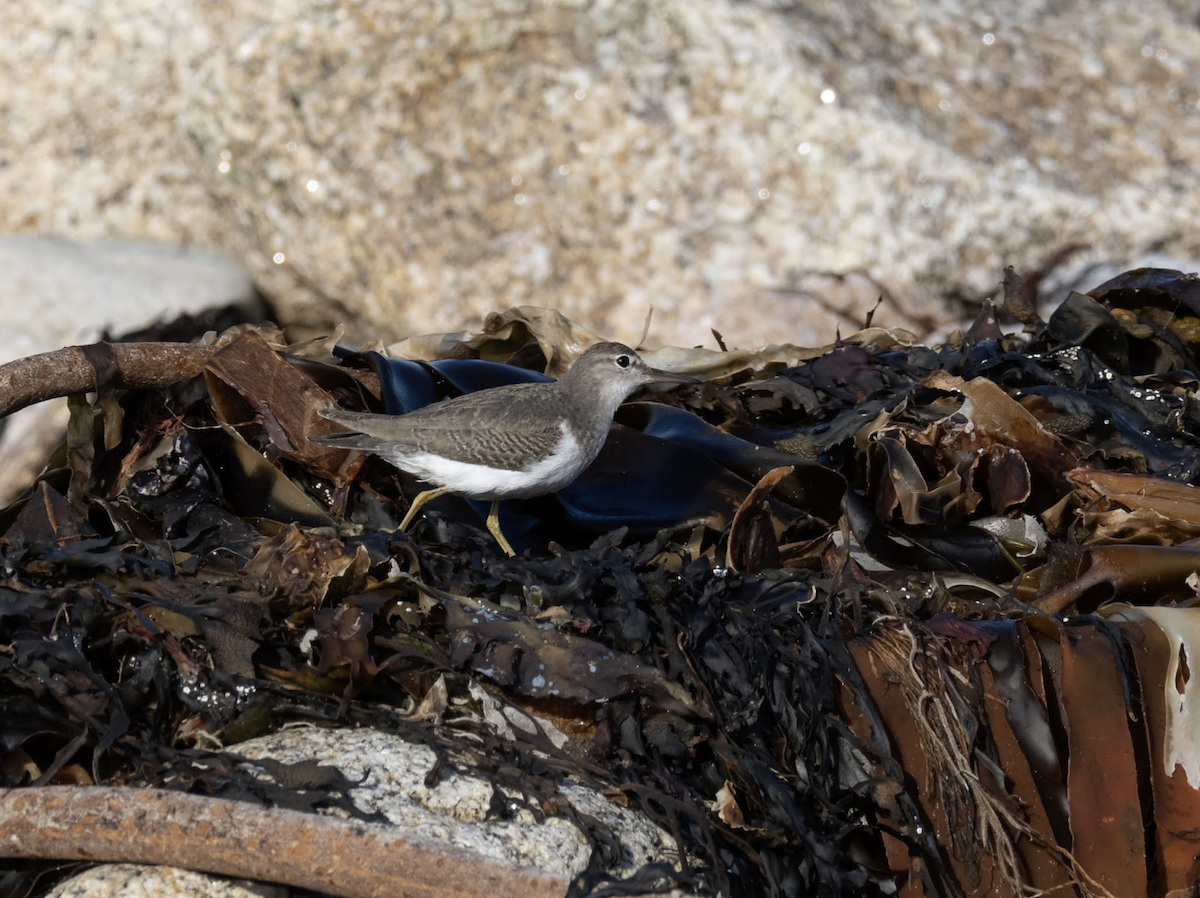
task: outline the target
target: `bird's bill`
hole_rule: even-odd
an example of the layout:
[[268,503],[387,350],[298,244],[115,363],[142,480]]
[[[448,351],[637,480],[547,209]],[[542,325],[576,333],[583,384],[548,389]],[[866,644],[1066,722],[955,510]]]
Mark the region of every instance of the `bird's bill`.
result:
[[693,384],[702,383],[699,379],[688,375],[680,374],[659,369],[650,368],[649,373],[653,375],[653,379],[652,383],[670,383]]

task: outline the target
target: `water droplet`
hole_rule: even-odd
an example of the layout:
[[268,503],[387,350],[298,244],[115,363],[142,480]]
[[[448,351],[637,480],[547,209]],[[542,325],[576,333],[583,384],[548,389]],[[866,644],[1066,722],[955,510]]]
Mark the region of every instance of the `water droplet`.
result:
[[515,175],[511,177],[511,182],[513,186],[520,186],[523,182],[523,177],[519,175]]
[[820,93],[819,98],[822,103],[828,105],[834,103],[837,98],[836,92],[830,88],[825,88]]
[[757,195],[760,200],[767,200],[770,196],[770,190],[766,188],[762,188],[758,190]]
[[569,165],[564,164],[559,166],[557,170],[559,175],[565,176],[570,173],[570,169]]
[[306,190],[311,193],[316,193],[320,188],[320,184],[317,180],[311,179],[306,182]]
[[656,198],[652,198],[646,202],[646,209],[651,212],[657,212],[661,210],[663,204]]
[[574,96],[576,100],[581,101],[585,99],[587,95],[585,90],[579,89],[574,92]]
[[995,43],[995,36],[992,32],[987,32],[982,36],[982,40],[985,45],[990,46]]
[[218,164],[218,171],[223,174],[228,173],[231,169],[230,163],[226,161],[223,161]]
[[526,202],[526,195],[522,193],[518,193],[514,195],[513,200],[517,205],[524,205]]
[[808,142],[800,142],[797,147],[797,153],[800,155],[808,155],[812,149],[812,145]]
[[285,254],[282,252],[275,252],[272,257],[272,261],[276,264],[283,264],[286,260]]

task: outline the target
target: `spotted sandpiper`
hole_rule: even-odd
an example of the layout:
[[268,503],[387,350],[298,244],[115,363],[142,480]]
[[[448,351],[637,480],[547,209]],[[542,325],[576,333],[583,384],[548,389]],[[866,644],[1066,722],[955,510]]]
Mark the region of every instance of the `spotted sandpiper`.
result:
[[502,499],[529,498],[554,492],[573,482],[596,458],[604,444],[617,407],[640,386],[655,382],[698,383],[695,378],[650,368],[631,348],[613,341],[590,346],[559,381],[543,383],[525,383],[496,387],[430,405],[401,416],[332,410],[322,412],[323,416],[353,430],[314,438],[316,442],[371,452],[434,486],[417,494],[399,528],[404,530],[427,502],[447,493],[492,501],[487,521],[488,529],[509,557],[515,554],[499,527],[498,508]]

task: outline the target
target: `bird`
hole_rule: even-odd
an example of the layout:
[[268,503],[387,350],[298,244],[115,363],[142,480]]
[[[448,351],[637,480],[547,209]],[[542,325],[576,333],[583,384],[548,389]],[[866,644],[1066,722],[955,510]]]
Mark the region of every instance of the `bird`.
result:
[[448,493],[492,502],[486,526],[508,557],[516,555],[499,526],[499,502],[514,498],[530,498],[556,492],[574,481],[597,457],[606,439],[617,408],[632,392],[649,383],[700,383],[696,378],[649,367],[636,351],[621,343],[603,341],[588,348],[559,381],[502,385],[438,402],[402,415],[355,412],[338,408],[321,411],[323,417],[351,429],[313,438],[317,443],[370,452],[433,486],[417,494],[399,528],[404,531],[427,502]]

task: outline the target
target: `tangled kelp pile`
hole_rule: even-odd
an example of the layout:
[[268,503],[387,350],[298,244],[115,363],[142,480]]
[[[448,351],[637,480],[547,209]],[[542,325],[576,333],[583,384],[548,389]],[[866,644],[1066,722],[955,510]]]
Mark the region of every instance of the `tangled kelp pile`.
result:
[[[200,357],[201,377],[158,377],[159,388],[139,390],[135,350],[90,348],[86,362],[99,389],[95,408],[76,398],[65,460],[4,516],[0,597],[0,754],[6,787],[62,782],[149,785],[286,805],[291,798],[245,782],[234,761],[237,742],[295,719],[416,731],[447,760],[490,776],[500,791],[542,808],[556,778],[572,774],[657,818],[681,847],[672,870],[659,864],[626,890],[679,885],[723,895],[1164,895],[1192,886],[1200,872],[1200,758],[1190,683],[1200,631],[1193,619],[1200,523],[1197,403],[1200,279],[1145,269],[1069,298],[1043,323],[1009,279],[1005,306],[1027,330],[1005,336],[988,310],[963,338],[935,350],[875,327],[818,352],[778,346],[755,353],[666,350],[648,359],[707,380],[623,407],[602,458],[575,484],[553,497],[505,505],[504,530],[522,557],[506,559],[482,528],[482,508],[443,499],[406,534],[395,530],[415,485],[383,463],[308,441],[331,427],[318,412],[334,404],[395,410],[520,376],[480,358],[561,372],[560,348],[587,341],[552,316],[519,309],[491,319],[483,335],[426,345],[429,364],[350,354],[333,363],[322,344],[281,352],[268,329],[231,331]],[[565,745],[513,727],[502,739],[482,728],[481,682],[500,700],[574,726]],[[594,865],[574,890],[621,890],[603,876],[620,836],[593,825]]]

